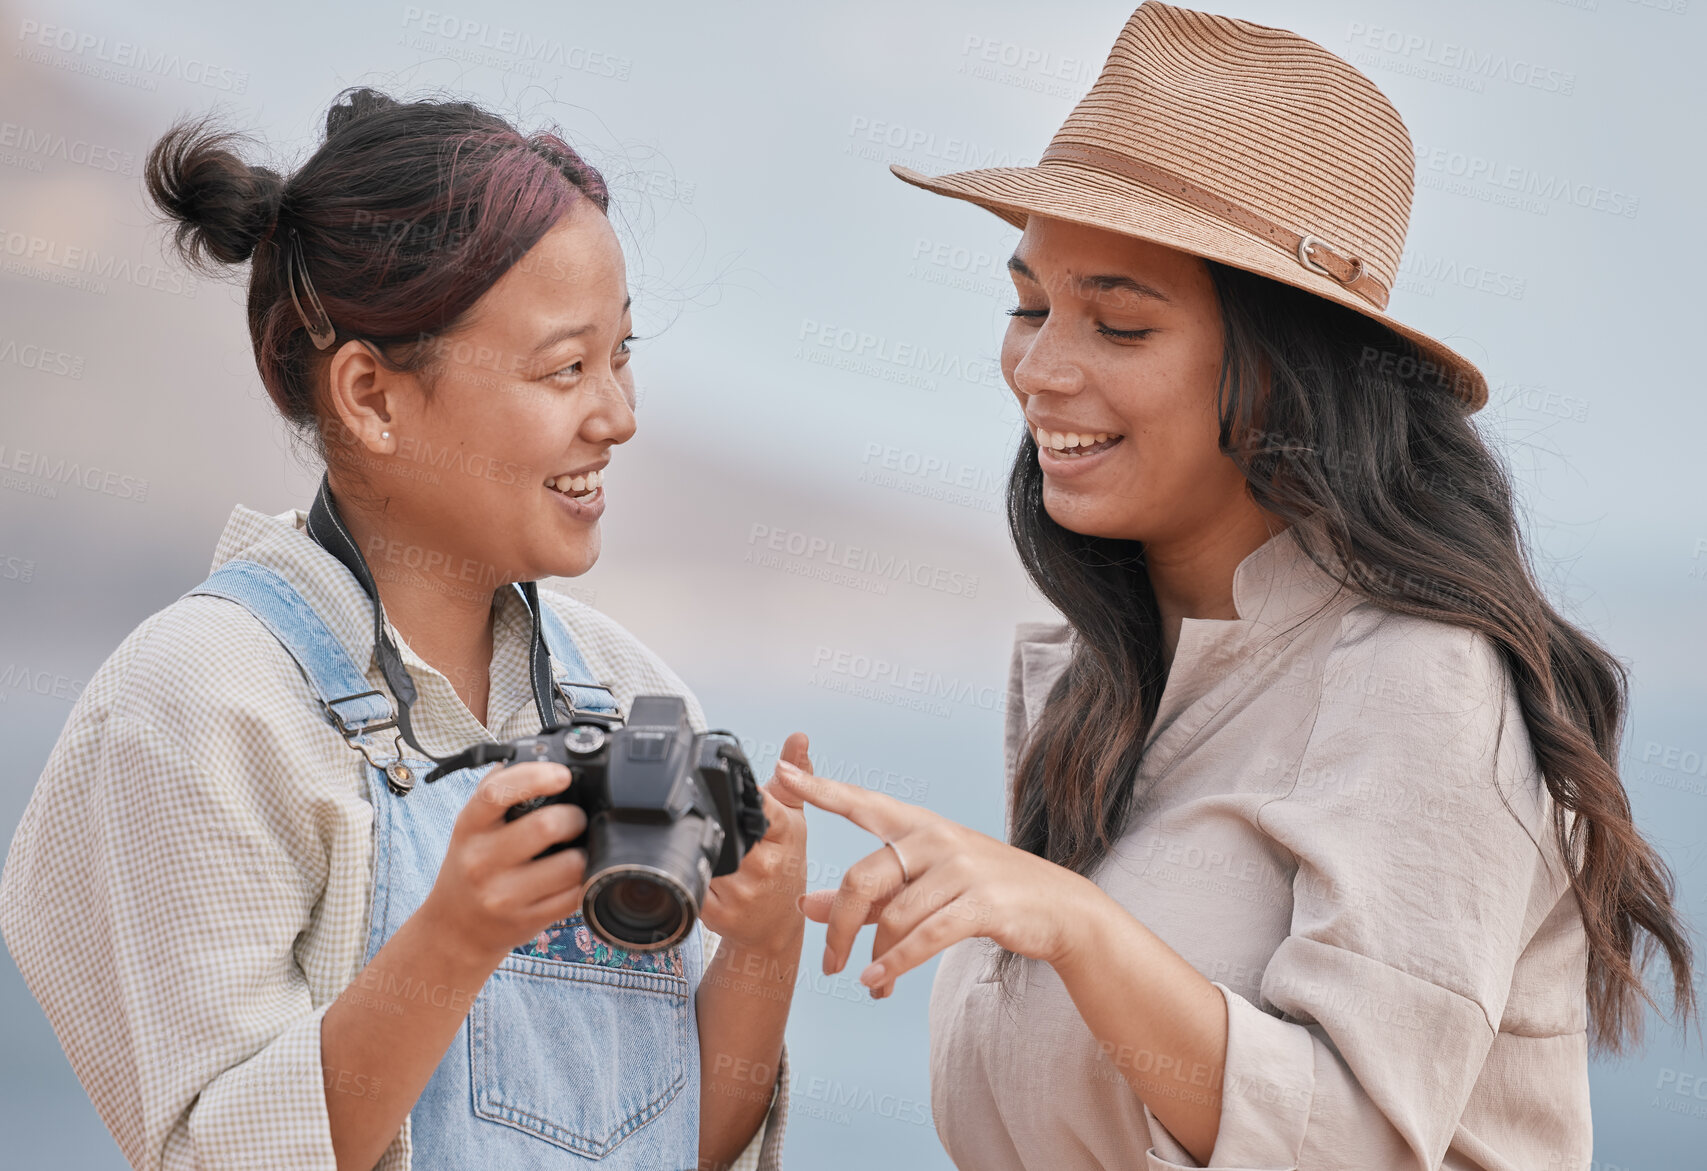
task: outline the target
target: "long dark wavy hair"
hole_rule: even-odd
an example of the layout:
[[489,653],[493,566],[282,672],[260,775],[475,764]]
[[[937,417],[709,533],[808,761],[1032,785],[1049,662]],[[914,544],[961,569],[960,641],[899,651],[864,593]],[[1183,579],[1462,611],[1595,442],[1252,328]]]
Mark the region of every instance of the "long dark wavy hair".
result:
[[[1588,942],[1587,997],[1595,1047],[1617,1053],[1641,1037],[1642,1003],[1657,1007],[1643,977],[1657,951],[1670,962],[1674,1017],[1681,1025],[1696,1015],[1689,934],[1674,907],[1674,878],[1663,859],[1635,828],[1617,764],[1626,700],[1625,669],[1600,644],[1564,619],[1545,599],[1523,546],[1508,477],[1435,366],[1381,323],[1285,284],[1207,261],[1220,303],[1226,345],[1218,391],[1221,449],[1241,468],[1255,503],[1327,544],[1307,552],[1360,596],[1393,611],[1468,627],[1490,638],[1511,673],[1535,754],[1554,804],[1554,829],[1582,910]],[[1056,524],[1045,511],[1035,442],[1027,435],[1012,467],[1007,498],[1010,532],[1029,577],[1074,628],[1075,649],[1017,761],[1009,814],[1011,843],[1078,872],[1087,874],[1106,857],[1143,797],[1133,783],[1165,682],[1160,617],[1139,542],[1081,535]]]

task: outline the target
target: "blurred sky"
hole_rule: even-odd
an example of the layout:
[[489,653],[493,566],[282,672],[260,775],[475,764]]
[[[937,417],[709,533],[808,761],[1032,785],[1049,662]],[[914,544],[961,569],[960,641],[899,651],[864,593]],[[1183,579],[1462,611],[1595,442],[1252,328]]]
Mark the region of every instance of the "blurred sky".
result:
[[[1131,9],[1118,3],[580,3],[498,0],[458,8],[321,0],[251,11],[207,3],[2,3],[0,21],[0,464],[26,453],[102,470],[93,489],[10,470],[0,490],[0,830],[9,836],[80,685],[135,624],[202,578],[230,507],[307,507],[318,472],[296,452],[260,387],[243,322],[241,285],[198,280],[167,264],[138,179],[147,148],[181,114],[215,110],[290,168],[308,156],[335,92],[362,82],[405,96],[447,91],[485,102],[531,129],[554,123],[612,179],[636,300],[641,431],[611,465],[603,560],[569,588],[632,628],[691,681],[715,723],[740,730],[764,769],[789,730],[810,731],[822,771],[851,775],[991,832],[1000,833],[999,705],[1014,622],[1048,615],[1019,572],[1000,518],[1000,488],[1020,430],[993,362],[1011,289],[1000,269],[1018,234],[984,211],[907,187],[886,171],[893,160],[936,174],[984,162],[1031,163],[1095,74]],[[1494,390],[1482,424],[1512,465],[1541,573],[1556,601],[1610,644],[1634,672],[1625,772],[1638,820],[1677,866],[1683,908],[1699,924],[1706,900],[1707,496],[1701,491],[1700,232],[1703,15],[1700,0],[1228,1],[1215,10],[1296,30],[1355,61],[1395,100],[1420,152],[1411,234],[1392,310],[1480,361]],[[875,1005],[847,977],[800,991],[788,1033],[798,1080],[787,1145],[793,1167],[947,1167],[928,1119],[927,970]],[[0,964],[0,1163],[107,1169],[122,1164],[11,962]],[[1696,1167],[1707,1136],[1707,1103],[1675,1088],[1707,1077],[1707,1057],[1659,1031],[1643,1054],[1594,1067],[1596,1156],[1603,1168]],[[871,578],[821,581],[822,560],[762,557],[773,532],[858,546],[946,569],[956,590]],[[894,688],[855,697],[825,664],[860,655],[938,674],[969,699],[911,711]],[[1510,167],[1599,195],[1600,208],[1510,193],[1460,172]],[[815,885],[827,885],[873,842],[823,818],[812,823]],[[92,281],[25,251],[37,241],[119,257],[116,276]],[[849,356],[834,344],[847,332],[944,356],[935,366]],[[1531,66],[1533,86],[1455,65],[1461,51]],[[99,966],[102,940],[68,939],[66,962]],[[123,41],[180,66],[149,69],[120,54]],[[505,47],[522,37],[550,46],[544,63]]]

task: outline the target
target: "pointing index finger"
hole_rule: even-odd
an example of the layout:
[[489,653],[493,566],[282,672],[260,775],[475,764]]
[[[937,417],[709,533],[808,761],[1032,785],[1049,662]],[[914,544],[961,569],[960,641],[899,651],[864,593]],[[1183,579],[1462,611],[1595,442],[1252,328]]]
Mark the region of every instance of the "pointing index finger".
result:
[[886,795],[872,792],[857,786],[805,773],[784,759],[778,763],[776,776],[782,787],[796,795],[805,802],[845,818],[885,840],[900,836],[910,828],[913,820],[910,807]]

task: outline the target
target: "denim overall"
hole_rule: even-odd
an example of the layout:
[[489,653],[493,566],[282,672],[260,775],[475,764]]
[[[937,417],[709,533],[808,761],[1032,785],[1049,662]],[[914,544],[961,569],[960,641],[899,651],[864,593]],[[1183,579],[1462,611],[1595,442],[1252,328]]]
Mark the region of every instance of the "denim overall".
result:
[[[578,912],[513,950],[488,980],[410,1114],[414,1167],[508,1169],[686,1169],[698,1164],[699,1054],[693,994],[702,972],[701,935],[696,929],[681,946],[654,953],[628,953],[593,938]],[[367,759],[367,796],[373,808],[373,881],[365,959],[370,959],[426,898],[447,849],[454,820],[490,766],[460,770],[429,784],[416,783],[434,764],[375,745],[369,737],[388,728],[394,714],[389,697],[373,689],[336,637],[283,576],[254,562],[238,559],[226,563],[191,592],[237,601],[268,627],[302,667],[332,725]],[[614,711],[613,698],[592,679],[567,629],[542,600],[541,619],[559,696],[582,710]],[[450,991],[421,988],[388,991],[443,1003]],[[400,795],[387,780],[387,772],[410,788]]]

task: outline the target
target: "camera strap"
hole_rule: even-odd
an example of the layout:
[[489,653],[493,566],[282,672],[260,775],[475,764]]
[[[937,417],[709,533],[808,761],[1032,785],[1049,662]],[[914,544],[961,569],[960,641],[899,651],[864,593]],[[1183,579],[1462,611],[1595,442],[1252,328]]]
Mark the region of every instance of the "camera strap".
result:
[[[329,475],[324,475],[307,519],[307,534],[348,569],[373,602],[375,653],[382,674],[396,701],[396,726],[401,736],[421,756],[440,765],[424,779],[429,782],[458,768],[507,758],[505,746],[483,742],[446,757],[428,751],[415,736],[410,720],[410,709],[418,697],[415,685],[389,632],[373,575],[337,510],[329,486]],[[542,631],[541,602],[535,581],[515,583],[531,614],[530,676],[542,732],[558,727],[553,700],[553,678],[549,650]]]

